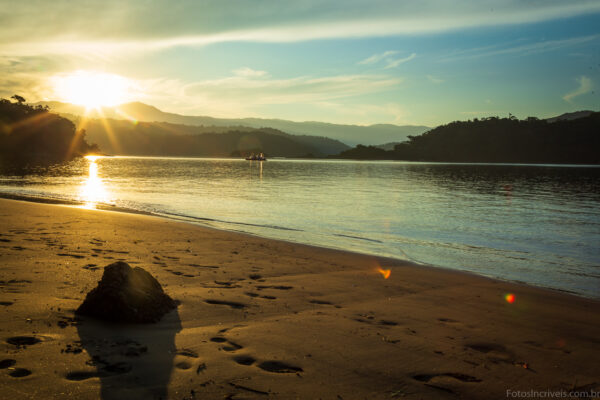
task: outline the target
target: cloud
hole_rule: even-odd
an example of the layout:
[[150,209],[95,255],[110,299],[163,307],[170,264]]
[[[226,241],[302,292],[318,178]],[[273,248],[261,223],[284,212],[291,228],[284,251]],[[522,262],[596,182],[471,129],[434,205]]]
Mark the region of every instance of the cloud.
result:
[[323,101],[339,98],[345,98],[389,90],[402,83],[402,79],[379,75],[346,75],[319,77],[318,78],[303,76],[285,79],[271,79],[262,77],[233,75],[229,77],[219,79],[202,81],[187,85],[184,92],[188,96],[200,96],[206,99],[227,99],[236,103],[243,103],[250,102],[256,104],[284,104]]
[[[337,104],[338,108],[327,115],[326,120],[338,118],[338,122],[374,123],[380,118],[393,122],[401,112],[388,105],[384,106],[352,106],[353,102],[360,101],[361,96],[391,90],[397,90],[403,79],[399,78],[372,74],[317,77],[303,76],[280,79],[271,78],[265,70],[263,74],[247,73],[244,67],[223,78],[193,82],[186,82],[179,79],[134,79],[127,77],[138,92],[138,100],[158,107],[164,110],[189,115],[207,115],[224,118],[257,117],[267,117],[272,114],[273,106],[280,110],[295,109],[294,115],[304,115],[304,119],[314,118],[307,109],[315,111],[324,104]],[[346,105],[351,111],[341,112]]]
[[571,103],[574,98],[584,94],[588,93],[592,90],[593,86],[592,80],[586,76],[582,76],[576,79],[579,84],[579,87],[573,91],[563,96],[563,99],[568,102]]
[[250,68],[246,67],[243,67],[232,71],[236,76],[249,77],[261,77],[267,75],[267,71],[254,70]]
[[411,60],[416,57],[416,53],[413,53],[406,57],[402,58],[397,58],[391,57],[399,53],[399,51],[393,50],[389,50],[382,53],[373,54],[369,57],[358,62],[357,64],[362,65],[373,65],[385,60],[386,66],[383,68],[386,69],[395,68],[401,64]]
[[386,51],[382,53],[376,54],[373,55],[363,60],[357,63],[363,65],[368,64],[374,64],[382,60],[383,59],[396,54],[399,52],[391,49],[390,51]]
[[387,62],[385,69],[388,69],[398,67],[399,65],[409,61],[415,58],[417,53],[413,53],[408,56],[404,58],[392,59],[388,59]]
[[454,52],[450,55],[439,60],[443,62],[478,58],[485,57],[505,55],[523,55],[536,54],[554,51],[587,43],[596,41],[600,39],[600,34],[557,40],[550,40],[518,45],[507,43],[458,51]]
[[417,2],[390,0],[375,0],[369,1],[349,0],[339,4],[317,0],[297,0],[292,3],[273,0],[242,0],[235,2],[235,6],[225,6],[221,0],[182,0],[175,3],[164,0],[134,0],[125,2],[114,0],[90,0],[75,8],[70,0],[11,2],[11,7],[0,8],[0,53],[27,54],[45,52],[58,54],[99,51],[103,53],[152,51],[181,46],[201,46],[214,43],[237,41],[266,42],[294,42],[319,39],[377,37],[424,34],[486,26],[511,25],[536,22],[600,12],[600,2],[593,0],[553,0],[525,2],[516,0],[493,0],[478,2],[463,0],[448,2],[444,0],[424,0]]

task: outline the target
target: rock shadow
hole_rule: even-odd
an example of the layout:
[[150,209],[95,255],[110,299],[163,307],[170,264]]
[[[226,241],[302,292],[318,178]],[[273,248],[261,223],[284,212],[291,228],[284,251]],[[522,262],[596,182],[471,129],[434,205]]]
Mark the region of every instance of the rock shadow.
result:
[[91,358],[85,363],[93,368],[69,372],[65,379],[77,381],[93,378],[100,378],[102,400],[131,399],[168,399],[168,385],[174,365],[174,358],[177,354],[175,335],[182,330],[178,309],[168,312],[158,323],[142,324],[125,324],[104,322],[90,317],[82,317],[77,327],[82,347],[87,351]]

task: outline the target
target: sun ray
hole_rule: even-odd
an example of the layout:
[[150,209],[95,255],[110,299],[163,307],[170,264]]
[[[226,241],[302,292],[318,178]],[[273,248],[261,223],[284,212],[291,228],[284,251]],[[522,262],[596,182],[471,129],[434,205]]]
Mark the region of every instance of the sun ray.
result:
[[118,153],[122,152],[121,151],[121,147],[110,124],[108,120],[103,113],[101,107],[100,109],[99,107],[98,112],[100,116],[99,121],[100,121],[104,128],[108,138],[111,143],[112,147]]
[[140,122],[137,119],[123,111],[119,108],[115,108],[115,112],[119,115],[132,122],[132,124],[136,125]]
[[48,123],[50,119],[51,114],[47,112],[41,112],[35,114],[30,117],[17,121],[9,125],[9,130],[14,130],[22,127],[28,125],[41,122]]

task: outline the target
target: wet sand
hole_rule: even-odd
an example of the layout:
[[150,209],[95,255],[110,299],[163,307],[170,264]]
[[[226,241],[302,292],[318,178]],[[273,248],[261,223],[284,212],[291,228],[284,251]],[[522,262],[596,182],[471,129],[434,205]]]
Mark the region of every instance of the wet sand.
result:
[[[5,399],[159,399],[397,399],[507,399],[507,391],[600,391],[600,302],[554,291],[394,260],[260,238],[242,234],[210,229],[156,217],[0,199],[0,391]],[[148,270],[181,305],[155,325],[111,325],[73,315],[76,308],[101,277],[103,267],[119,259]],[[504,299],[507,293],[515,294],[513,304]]]

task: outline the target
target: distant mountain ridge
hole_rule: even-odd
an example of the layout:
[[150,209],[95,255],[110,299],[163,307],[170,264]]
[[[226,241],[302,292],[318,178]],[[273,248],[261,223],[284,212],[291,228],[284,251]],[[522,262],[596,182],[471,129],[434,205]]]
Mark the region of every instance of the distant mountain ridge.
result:
[[263,152],[269,156],[292,157],[322,157],[346,150],[348,146],[332,139],[308,136],[300,136],[292,135],[270,128],[259,129],[243,127],[206,127],[158,122],[132,122],[127,120],[99,119],[87,119],[84,125],[78,117],[74,121],[85,130],[88,140],[98,145],[103,153],[114,155],[173,156],[190,157],[237,157],[259,152]]
[[550,123],[562,120],[572,120],[586,117],[594,113],[594,111],[588,110],[582,110],[584,111],[579,111],[567,113],[564,113],[558,116],[545,119],[546,121]]
[[[329,138],[337,140],[348,145],[365,144],[377,144],[391,142],[401,142],[407,140],[409,136],[419,135],[429,130],[428,126],[415,126],[409,125],[401,126],[390,124],[379,124],[367,126],[335,124],[320,122],[297,122],[278,119],[245,118],[237,119],[229,119],[204,116],[189,116],[172,113],[164,112],[153,106],[138,102],[133,102],[114,107],[103,107],[103,115],[108,118],[117,119],[127,119],[126,115],[138,121],[151,122],[167,122],[175,124],[222,127],[227,126],[258,128],[273,128],[294,135],[317,136]],[[51,110],[60,114],[85,115],[85,107],[54,101],[35,103],[38,105],[48,106]],[[101,117],[98,113],[92,112],[91,117]]]

